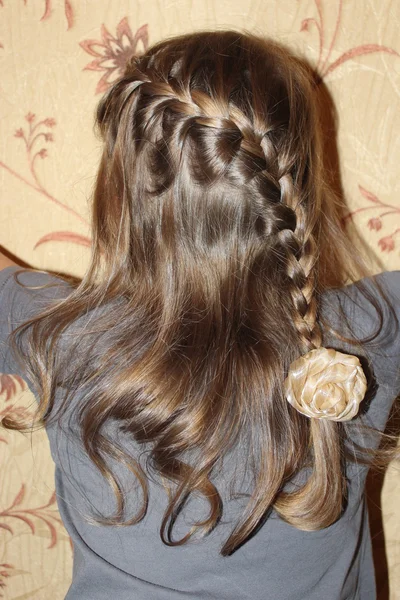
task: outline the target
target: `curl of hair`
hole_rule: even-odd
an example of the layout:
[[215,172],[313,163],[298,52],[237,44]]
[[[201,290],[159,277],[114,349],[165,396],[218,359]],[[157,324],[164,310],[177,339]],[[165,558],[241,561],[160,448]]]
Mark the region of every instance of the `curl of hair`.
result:
[[[310,420],[293,409],[284,398],[283,384],[288,367],[296,357],[321,345],[322,334],[318,316],[318,297],[329,284],[341,285],[349,279],[349,245],[336,214],[337,202],[323,178],[315,80],[310,69],[281,46],[249,34],[223,31],[197,33],[162,41],[129,62],[122,78],[113,85],[98,106],[97,123],[105,144],[94,193],[92,259],[86,274],[68,297],[19,329],[17,335],[30,331],[30,349],[25,357],[32,380],[38,382],[41,422],[48,422],[66,409],[68,398],[57,408],[54,389],[61,380],[71,396],[85,387],[85,400],[79,411],[79,424],[85,451],[112,485],[118,502],[116,514],[99,522],[115,524],[135,523],[144,516],[148,498],[147,475],[137,460],[109,440],[104,432],[107,421],[118,421],[125,434],[149,449],[148,466],[168,484],[170,502],[161,524],[161,537],[166,544],[184,544],[196,530],[206,533],[216,526],[224,508],[222,498],[212,479],[225,455],[240,442],[250,449],[246,464],[253,474],[254,487],[244,512],[220,551],[226,556],[241,546],[274,507],[284,520],[299,528],[311,530],[328,526],[340,516],[346,491],[343,457],[344,425],[333,422]],[[69,360],[54,362],[57,341],[70,324],[93,308],[101,308],[97,329],[109,336],[99,355],[83,329],[72,351],[83,358],[68,377]],[[107,460],[124,461],[141,485],[144,503],[133,518],[126,517],[124,494]],[[180,540],[173,539],[173,526],[191,493],[200,493],[209,501],[210,513]],[[289,493],[284,485],[306,466],[311,473],[303,486]],[[331,267],[323,266],[328,249]]]

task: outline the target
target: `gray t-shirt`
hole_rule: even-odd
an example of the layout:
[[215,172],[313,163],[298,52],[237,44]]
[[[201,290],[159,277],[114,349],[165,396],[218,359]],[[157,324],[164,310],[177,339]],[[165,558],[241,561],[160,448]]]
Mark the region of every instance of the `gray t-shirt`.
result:
[[[269,600],[374,600],[376,596],[368,518],[364,497],[364,488],[367,468],[357,464],[349,467],[349,494],[347,507],[342,517],[329,528],[313,532],[301,531],[285,523],[273,512],[256,534],[230,557],[222,557],[219,552],[243,507],[243,499],[230,499],[223,491],[229,487],[231,466],[239,465],[239,479],[246,492],[246,456],[233,453],[227,457],[226,468],[218,476],[216,483],[225,501],[223,519],[210,535],[181,546],[169,547],[162,543],[159,533],[161,519],[167,504],[166,492],[155,481],[149,480],[150,501],[146,517],[137,525],[125,527],[108,527],[91,524],[88,519],[96,509],[110,515],[115,507],[111,489],[85,454],[71,426],[77,406],[85,398],[75,398],[69,407],[63,422],[46,427],[56,468],[56,490],[59,509],[65,526],[73,541],[74,549],[73,580],[66,599],[173,600],[188,598],[195,600],[230,600],[234,599]],[[21,286],[14,279],[15,266],[0,271],[0,372],[25,374],[10,352],[8,336],[11,329],[45,306],[49,299],[68,296],[69,285],[45,273],[31,272],[18,276],[21,282],[36,289]],[[394,399],[400,391],[400,338],[395,318],[380,300],[384,313],[384,325],[378,337],[367,349],[374,371],[376,390],[364,417],[369,423],[383,430]],[[328,292],[323,299],[323,312],[333,326],[341,324],[344,312],[355,333],[361,336],[372,332],[377,324],[377,314],[354,285],[344,289]],[[387,290],[396,313],[400,316],[400,271],[378,275],[378,280]],[[186,532],[191,520],[207,514],[207,503],[194,497],[176,528],[176,537]],[[134,510],[137,497],[135,487],[129,479],[128,502]],[[116,428],[114,433],[132,454],[141,450],[132,443],[122,439]],[[122,466],[114,465],[120,478],[128,480]],[[365,280],[366,287],[378,298],[370,280]],[[335,348],[351,351],[349,347],[336,341]],[[56,287],[40,289],[41,285],[53,281]]]

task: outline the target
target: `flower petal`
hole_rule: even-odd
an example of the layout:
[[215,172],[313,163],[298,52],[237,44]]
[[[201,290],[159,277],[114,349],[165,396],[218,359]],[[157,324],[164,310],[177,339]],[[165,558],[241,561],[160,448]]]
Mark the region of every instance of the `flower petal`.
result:
[[130,46],[134,46],[134,40],[131,28],[130,28],[127,17],[125,17],[118,23],[116,31],[118,40],[121,40],[125,35],[130,41]]
[[140,41],[143,48],[143,51],[146,51],[148,47],[149,39],[148,30],[148,26],[149,25],[145,24],[139,28],[136,32],[132,42],[132,47],[135,53],[138,53],[137,48],[138,47]]
[[103,42],[107,45],[110,40],[115,40],[115,37],[111,34],[103,23],[100,30],[101,32],[101,36],[103,40]]
[[101,67],[100,64],[103,59],[102,58],[98,58],[93,61],[87,64],[84,68],[84,70],[101,71],[102,71],[105,69]]
[[101,78],[98,83],[96,87],[95,93],[97,94],[99,93],[103,93],[109,88],[111,84],[108,80],[110,73],[108,70]]
[[96,40],[91,39],[89,40],[84,40],[78,43],[87,53],[95,57],[103,57],[109,53],[108,47],[107,47],[102,43]]

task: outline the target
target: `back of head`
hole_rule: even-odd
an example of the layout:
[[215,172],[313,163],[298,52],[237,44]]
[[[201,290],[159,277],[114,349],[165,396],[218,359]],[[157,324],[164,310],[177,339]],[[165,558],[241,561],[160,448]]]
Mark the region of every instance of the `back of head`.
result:
[[[321,171],[312,74],[305,66],[276,44],[250,36],[227,31],[192,34],[159,43],[140,58],[134,57],[122,78],[102,101],[98,111],[98,124],[107,144],[95,200],[95,215],[99,245],[104,251],[105,264],[126,281],[135,281],[138,276],[146,296],[156,293],[205,312],[224,306],[229,320],[235,315],[249,324],[252,303],[267,300],[257,296],[258,286],[262,297],[268,286],[268,304],[278,311],[282,308],[294,319],[303,347],[311,348],[316,335],[314,290],[318,239],[321,228]],[[120,243],[116,251],[115,238]]]
[[[241,441],[248,447],[248,467],[253,473],[254,488],[246,508],[221,552],[228,555],[250,535],[273,506],[286,521],[304,529],[317,529],[330,524],[340,515],[345,486],[341,465],[339,426],[336,422],[311,420],[300,414],[285,400],[283,384],[290,363],[300,355],[321,345],[317,298],[324,287],[321,253],[329,245],[332,259],[340,254],[343,235],[322,176],[320,135],[316,107],[316,86],[311,70],[281,46],[248,34],[221,31],[195,33],[162,41],[129,62],[124,76],[114,84],[98,106],[97,122],[105,143],[93,201],[93,254],[90,268],[64,315],[64,324],[101,298],[106,309],[108,300],[124,298],[124,306],[105,311],[105,326],[112,334],[113,343],[98,368],[88,361],[81,379],[93,382],[79,417],[86,451],[111,482],[119,500],[117,515],[106,522],[124,522],[123,496],[103,456],[117,456],[101,432],[108,419],[120,421],[126,434],[150,448],[149,465],[171,485],[170,502],[161,525],[161,535],[166,544],[183,543],[195,530],[210,531],[221,517],[221,497],[211,480],[214,471],[228,451]],[[172,526],[189,495],[196,490],[210,501],[210,515],[182,540],[173,541]],[[288,494],[283,484],[307,464],[311,474],[304,486]],[[125,457],[143,487],[145,511],[147,489],[146,475],[133,457]]]

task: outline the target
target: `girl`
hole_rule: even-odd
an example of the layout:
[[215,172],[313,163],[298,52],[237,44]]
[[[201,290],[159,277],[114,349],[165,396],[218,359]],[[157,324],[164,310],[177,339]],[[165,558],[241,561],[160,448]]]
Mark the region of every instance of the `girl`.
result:
[[[400,274],[388,273],[343,287],[361,275],[339,221],[335,199],[323,176],[321,130],[318,120],[318,83],[308,68],[281,46],[245,33],[221,31],[195,33],[163,41],[129,62],[125,73],[100,102],[96,120],[105,144],[93,199],[92,259],[82,282],[10,266],[1,272],[1,371],[23,374],[39,401],[38,421],[46,426],[56,467],[56,488],[60,512],[74,545],[74,573],[67,599],[219,599],[340,600],[376,598],[364,485],[369,463],[390,459],[390,451],[376,453],[393,401],[399,391],[400,340],[396,329],[400,305]],[[21,424],[4,419],[4,426],[22,428]]]

